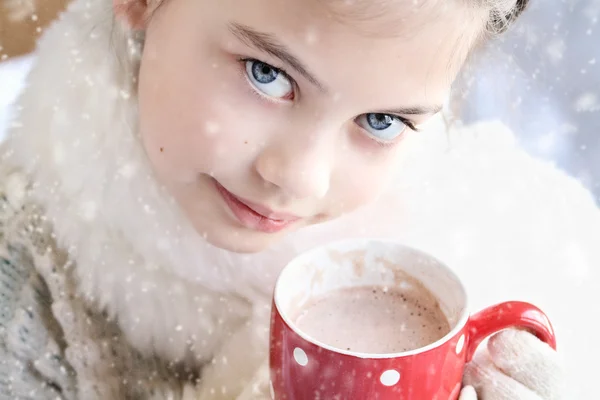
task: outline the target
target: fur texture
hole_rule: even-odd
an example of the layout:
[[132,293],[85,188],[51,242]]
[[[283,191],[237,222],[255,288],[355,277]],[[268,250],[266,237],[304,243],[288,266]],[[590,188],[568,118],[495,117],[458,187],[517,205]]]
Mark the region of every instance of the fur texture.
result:
[[[205,373],[205,386],[227,399],[239,392],[266,354],[270,295],[279,269],[298,252],[326,240],[365,235],[397,238],[433,253],[469,276],[467,283],[478,303],[493,299],[484,281],[509,269],[520,271],[523,285],[536,281],[535,276],[549,269],[574,282],[590,274],[590,265],[600,264],[600,254],[592,237],[600,237],[600,216],[591,196],[579,183],[547,164],[533,159],[517,148],[513,135],[500,124],[490,123],[445,132],[438,120],[426,134],[406,139],[407,156],[396,180],[377,202],[351,216],[293,234],[272,249],[256,255],[233,254],[208,245],[191,227],[167,193],[155,181],[136,133],[135,76],[141,48],[112,20],[111,3],[105,0],[76,1],[58,23],[49,29],[40,44],[37,63],[28,79],[28,86],[18,103],[17,116],[3,155],[4,162],[23,168],[35,184],[34,193],[54,227],[57,241],[75,260],[80,294],[96,307],[115,317],[131,344],[142,352],[198,366],[212,358],[212,370]],[[498,294],[520,293],[518,283]],[[543,306],[547,298],[534,293],[530,296]],[[115,52],[130,56],[117,59]]]

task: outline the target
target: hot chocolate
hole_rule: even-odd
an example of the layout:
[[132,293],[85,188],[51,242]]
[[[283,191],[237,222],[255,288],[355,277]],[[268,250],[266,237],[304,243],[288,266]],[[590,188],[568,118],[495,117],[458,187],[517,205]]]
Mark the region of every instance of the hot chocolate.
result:
[[382,354],[403,352],[423,347],[440,339],[451,330],[447,319],[441,309],[435,296],[419,284],[402,283],[396,287],[371,286],[355,287],[335,290],[307,302],[298,313],[294,321],[298,329],[318,341],[335,348],[356,352]]

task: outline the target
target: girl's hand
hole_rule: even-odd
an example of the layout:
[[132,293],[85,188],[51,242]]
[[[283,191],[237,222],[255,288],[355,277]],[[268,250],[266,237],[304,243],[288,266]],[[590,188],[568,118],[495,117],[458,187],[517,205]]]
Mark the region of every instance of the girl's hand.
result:
[[468,364],[465,371],[464,380],[465,387],[461,393],[460,400],[480,400],[559,400],[563,398],[564,374],[558,354],[549,346],[541,341],[531,334],[520,330],[510,329],[501,332],[490,338],[487,348],[477,352],[472,362]]

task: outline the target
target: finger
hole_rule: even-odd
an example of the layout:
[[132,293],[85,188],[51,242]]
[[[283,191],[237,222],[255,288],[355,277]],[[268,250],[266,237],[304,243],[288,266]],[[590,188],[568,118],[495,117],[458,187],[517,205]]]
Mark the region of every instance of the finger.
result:
[[463,380],[463,384],[473,386],[476,390],[478,397],[484,400],[543,400],[538,394],[532,391],[519,382],[509,377],[494,365],[487,351],[479,351],[473,360],[466,366],[465,373]]
[[552,400],[561,398],[564,382],[564,373],[562,369],[559,354],[548,345],[526,331],[511,329],[496,334],[489,340],[488,347],[489,353],[495,365],[507,375],[539,394],[544,399]]
[[466,386],[461,390],[460,395],[458,400],[478,400],[477,395],[475,389],[471,386]]

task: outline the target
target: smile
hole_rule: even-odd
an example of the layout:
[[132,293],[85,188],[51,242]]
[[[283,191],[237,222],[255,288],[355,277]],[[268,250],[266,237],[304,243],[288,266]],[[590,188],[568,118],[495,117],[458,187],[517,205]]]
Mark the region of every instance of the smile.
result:
[[245,200],[236,196],[215,180],[215,186],[229,208],[241,224],[247,228],[267,233],[276,233],[285,229],[302,218],[290,214],[274,212],[267,207]]

